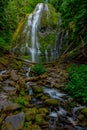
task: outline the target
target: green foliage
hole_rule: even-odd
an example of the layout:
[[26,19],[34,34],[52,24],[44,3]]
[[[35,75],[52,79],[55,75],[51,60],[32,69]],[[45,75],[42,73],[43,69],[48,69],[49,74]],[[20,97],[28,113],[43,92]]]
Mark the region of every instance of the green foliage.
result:
[[34,9],[37,3],[42,2],[44,1],[42,0],[34,0],[36,1],[30,0],[20,0],[22,1],[16,0],[0,0],[0,13],[1,11],[0,16],[0,49],[2,50],[1,53],[9,49],[8,47],[11,42],[12,44],[12,38],[14,31],[17,27],[18,23],[23,20],[26,16],[26,14],[27,14],[31,13]]
[[63,0],[49,0],[49,3],[53,5],[55,7],[56,11],[58,11],[60,7],[61,3],[62,5]]
[[60,8],[60,12],[62,13],[62,17],[63,25],[62,23],[63,28],[64,28],[70,31],[70,36],[69,41],[72,42],[72,41],[76,43],[80,43],[78,42],[81,41],[81,37],[85,42],[87,39],[87,23],[86,25],[87,17],[87,12],[86,14],[87,10],[86,12],[87,8],[87,4],[86,0],[80,1],[81,0],[76,1],[78,0],[64,0],[61,5]]
[[70,95],[75,98],[79,98],[83,100],[84,104],[85,103],[87,102],[87,65],[85,65],[83,64],[78,67],[78,66],[74,64],[75,65],[73,65],[68,68],[68,72],[70,77],[70,81],[69,81],[65,90],[67,90],[69,94]]
[[8,43],[7,45],[4,39],[0,37],[0,54],[5,52],[9,50],[10,49],[10,45]]
[[46,72],[46,68],[41,64],[37,64],[33,66],[32,69],[35,74],[38,75],[42,74]]
[[47,47],[48,51],[51,45],[52,46],[53,45],[55,41],[56,33],[55,32],[53,33],[47,34],[44,36],[40,36],[39,38],[41,47],[40,45],[40,48],[41,52],[44,52]]
[[29,124],[29,122],[24,122],[24,128],[27,128]]
[[19,104],[24,106],[25,104],[25,99],[21,97],[20,96],[17,100],[17,101]]

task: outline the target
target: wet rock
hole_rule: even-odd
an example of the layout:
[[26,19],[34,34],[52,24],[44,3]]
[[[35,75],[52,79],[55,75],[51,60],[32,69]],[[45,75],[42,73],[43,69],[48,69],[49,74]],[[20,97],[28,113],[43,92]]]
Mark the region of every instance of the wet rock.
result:
[[47,101],[46,99],[44,103],[47,105],[51,105],[56,106],[58,105],[58,100],[54,99],[47,99]]
[[26,82],[31,81],[35,81],[39,80],[39,77],[32,77],[28,79],[26,79]]
[[8,85],[9,87],[9,85],[14,86],[15,86],[15,84],[13,80],[8,79],[3,82]]
[[11,95],[15,95],[16,93],[16,88],[15,87],[7,86],[8,87],[3,87],[3,90]]
[[25,119],[25,115],[22,111],[21,113],[15,115],[9,116],[7,117],[3,123],[2,128],[1,126],[1,130],[17,130],[22,129],[24,124]]
[[16,70],[12,70],[11,73],[11,78],[13,81],[17,81],[18,80],[18,76],[15,71]]
[[21,77],[19,77],[19,79],[18,83],[21,89],[22,88],[26,88],[25,78]]
[[0,82],[4,80],[3,79],[0,75]]
[[39,79],[43,79],[47,78],[47,74],[45,73],[39,76],[41,78]]
[[6,111],[4,112],[9,111],[13,111],[21,108],[21,106],[20,105],[16,103],[11,103],[11,102],[3,106],[3,111]]
[[61,127],[57,129],[59,130],[76,130],[74,127],[70,126],[64,126],[66,127]]
[[20,108],[22,107],[17,104],[18,103],[13,103],[8,100],[0,100],[0,111],[5,111],[3,112],[16,110]]

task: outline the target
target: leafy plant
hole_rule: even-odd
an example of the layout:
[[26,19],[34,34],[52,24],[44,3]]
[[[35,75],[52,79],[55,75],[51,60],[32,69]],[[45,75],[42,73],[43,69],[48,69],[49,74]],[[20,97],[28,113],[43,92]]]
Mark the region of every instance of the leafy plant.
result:
[[42,74],[46,72],[46,68],[41,64],[37,64],[33,66],[32,69],[35,74],[38,75]]
[[19,97],[17,101],[19,104],[24,106],[25,104],[25,99],[21,97]]
[[79,98],[83,100],[84,104],[85,103],[87,102],[87,65],[81,64],[83,65],[78,66],[74,64],[75,65],[73,65],[68,68],[68,72],[70,77],[70,79],[65,90],[68,91],[69,95],[70,95],[75,98]]

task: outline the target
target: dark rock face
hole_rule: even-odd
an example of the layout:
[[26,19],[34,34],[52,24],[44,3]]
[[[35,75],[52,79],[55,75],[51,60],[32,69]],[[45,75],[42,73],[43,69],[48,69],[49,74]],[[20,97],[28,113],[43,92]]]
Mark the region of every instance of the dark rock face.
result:
[[25,114],[22,112],[20,113],[15,115],[9,116],[5,119],[4,124],[2,126],[1,130],[18,130],[23,128],[23,126],[25,118]]

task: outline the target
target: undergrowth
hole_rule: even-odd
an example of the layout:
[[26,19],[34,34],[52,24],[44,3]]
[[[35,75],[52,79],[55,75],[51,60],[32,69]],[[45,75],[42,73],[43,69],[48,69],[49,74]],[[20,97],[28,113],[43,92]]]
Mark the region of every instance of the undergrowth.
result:
[[67,71],[68,71],[69,75],[70,78],[66,88],[65,89],[68,93],[69,95],[75,98],[81,99],[83,102],[83,103],[87,103],[87,65],[83,64],[79,66],[78,66],[74,64],[70,66]]
[[41,64],[37,64],[33,66],[32,69],[35,74],[38,75],[42,74],[46,72],[46,68]]

